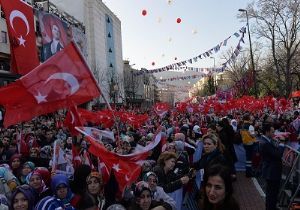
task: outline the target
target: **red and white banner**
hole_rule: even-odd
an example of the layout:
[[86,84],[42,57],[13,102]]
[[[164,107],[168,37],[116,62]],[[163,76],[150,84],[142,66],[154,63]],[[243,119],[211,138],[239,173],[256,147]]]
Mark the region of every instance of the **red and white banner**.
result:
[[10,42],[11,56],[11,68],[14,72],[18,74],[25,75],[39,65],[39,62],[37,50],[34,23],[33,8],[25,2],[20,0],[0,0],[0,3],[6,17],[6,21],[7,25]]
[[69,107],[73,105],[78,105],[87,102],[100,95],[100,90],[90,70],[73,42],[71,42],[66,48],[53,56],[44,63],[40,65],[29,73],[13,83],[0,89],[0,104],[5,107],[5,111],[4,126],[12,125],[24,121],[30,120],[34,117],[43,114],[50,113],[62,108]]
[[120,192],[123,193],[126,186],[130,186],[133,182],[137,180],[140,175],[141,171],[141,165],[146,158],[148,157],[149,153],[154,147],[158,145],[161,140],[161,132],[158,133],[155,138],[150,144],[145,147],[141,148],[130,154],[126,155],[122,155],[111,152],[106,149],[104,145],[100,143],[94,138],[90,135],[86,135],[86,133],[80,128],[76,127],[76,129],[85,135],[87,140],[90,143],[89,152],[97,157],[99,157],[101,161],[111,173],[112,169],[114,174],[119,185]]

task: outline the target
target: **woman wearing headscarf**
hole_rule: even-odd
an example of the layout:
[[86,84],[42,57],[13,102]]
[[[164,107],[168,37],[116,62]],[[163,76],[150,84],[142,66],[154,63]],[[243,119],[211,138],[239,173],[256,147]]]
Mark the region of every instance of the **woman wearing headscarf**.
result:
[[38,203],[36,206],[36,210],[43,210],[48,209],[50,210],[55,209],[74,210],[76,209],[70,204],[73,194],[71,190],[69,185],[69,181],[67,176],[62,174],[57,174],[52,177],[51,185],[51,189],[53,193],[53,196],[48,196],[44,198],[40,201]]
[[9,199],[12,193],[18,185],[19,183],[17,179],[8,168],[4,167],[0,167],[0,194],[2,194],[6,196]]
[[51,195],[51,191],[46,185],[43,179],[42,174],[39,169],[36,169],[27,176],[26,179],[27,184],[32,187],[35,193],[36,198],[37,196],[37,201],[41,200],[42,199],[47,196],[49,196]]
[[34,210],[35,197],[33,192],[30,186],[28,185],[20,185],[22,186],[18,186],[14,192],[11,198],[11,205],[10,210]]
[[172,207],[167,203],[163,201],[156,201],[152,199],[152,193],[149,187],[148,183],[144,182],[145,181],[141,181],[137,183],[135,188],[134,191],[134,198],[131,205],[130,204],[129,210],[150,210],[155,208],[163,210],[172,210]]
[[107,208],[104,195],[104,187],[102,177],[100,173],[95,171],[93,172],[91,172],[89,176],[88,176],[86,180],[87,188],[88,193],[92,195],[95,199],[99,210],[103,210]]
[[35,164],[33,162],[29,161],[28,161],[24,163],[22,167],[21,174],[21,175],[19,179],[21,184],[26,184],[26,179],[27,175],[33,171],[35,167]]
[[12,172],[17,178],[20,177],[22,168],[21,161],[21,155],[19,154],[16,154],[12,155],[10,159],[9,164],[11,168]]

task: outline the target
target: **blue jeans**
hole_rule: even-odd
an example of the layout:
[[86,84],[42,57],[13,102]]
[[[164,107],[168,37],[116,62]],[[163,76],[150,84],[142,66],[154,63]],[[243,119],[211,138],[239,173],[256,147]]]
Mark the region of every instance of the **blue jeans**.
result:
[[246,155],[246,175],[249,176],[253,176],[252,164],[252,160],[254,153],[255,145],[254,143],[251,145],[246,145],[244,144],[245,151]]

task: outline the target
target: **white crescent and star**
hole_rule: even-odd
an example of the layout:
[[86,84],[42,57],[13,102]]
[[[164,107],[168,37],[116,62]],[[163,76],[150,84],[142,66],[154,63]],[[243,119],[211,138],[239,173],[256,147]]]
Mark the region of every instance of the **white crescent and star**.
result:
[[134,117],[128,117],[128,120],[132,122],[136,120],[135,119]]
[[156,108],[157,112],[158,112],[165,111],[161,109],[164,108],[162,105],[158,105]]
[[42,103],[43,102],[47,102],[46,98],[47,96],[48,95],[43,96],[38,90],[38,95],[33,96],[36,98],[38,104]]
[[[25,13],[23,13],[18,10],[14,10],[10,13],[9,18],[10,24],[13,30],[15,31],[15,30],[13,22],[15,18],[19,18],[25,23],[26,27],[26,33],[25,37],[26,36],[29,34],[30,30],[29,24],[27,19],[25,15],[23,14]],[[21,45],[25,47],[25,43],[26,41],[21,34],[20,37],[16,38],[19,40],[19,45]]]
[[75,76],[69,73],[55,73],[51,75],[45,82],[46,83],[50,81],[51,80],[57,79],[66,81],[70,86],[71,88],[70,95],[72,95],[79,90],[80,86],[78,81]]
[[[56,80],[54,79],[63,80],[69,84],[71,91],[70,90],[70,95],[72,95],[78,91],[80,87],[80,85],[78,81],[75,76],[69,73],[55,73],[46,79],[45,84],[51,80]],[[42,103],[43,102],[47,102],[46,97],[48,96],[46,95],[42,95],[38,90],[38,95],[34,95],[34,96],[36,99],[38,104]],[[72,120],[73,120],[74,116],[73,116]]]
[[113,164],[113,167],[112,168],[117,172],[119,172],[121,170],[119,164]]

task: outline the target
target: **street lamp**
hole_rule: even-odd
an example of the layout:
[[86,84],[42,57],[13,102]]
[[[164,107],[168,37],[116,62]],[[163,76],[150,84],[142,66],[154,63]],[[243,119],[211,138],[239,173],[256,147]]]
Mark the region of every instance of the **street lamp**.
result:
[[254,93],[256,98],[258,97],[257,93],[257,89],[256,74],[254,63],[253,51],[252,50],[252,45],[250,32],[249,21],[248,13],[246,9],[240,9],[237,11],[244,12],[246,13],[246,17],[247,23],[248,34],[250,49],[250,55],[252,70],[254,86]]
[[[215,94],[217,90],[217,80],[215,79],[214,78],[212,75],[214,74],[211,74],[212,79],[213,79],[214,88]],[[211,56],[210,58],[214,60],[213,72],[214,70],[215,72],[215,57]]]
[[215,57],[211,57],[209,58],[214,59],[214,71],[215,69]]

